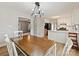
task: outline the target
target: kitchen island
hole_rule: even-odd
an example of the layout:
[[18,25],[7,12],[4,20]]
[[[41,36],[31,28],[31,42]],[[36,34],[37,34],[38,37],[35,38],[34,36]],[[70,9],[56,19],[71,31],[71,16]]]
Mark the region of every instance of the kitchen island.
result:
[[69,33],[77,33],[77,38],[78,44],[79,46],[79,32],[75,31],[58,31],[48,30],[48,39],[53,40],[57,42],[65,44],[67,39],[69,38]]

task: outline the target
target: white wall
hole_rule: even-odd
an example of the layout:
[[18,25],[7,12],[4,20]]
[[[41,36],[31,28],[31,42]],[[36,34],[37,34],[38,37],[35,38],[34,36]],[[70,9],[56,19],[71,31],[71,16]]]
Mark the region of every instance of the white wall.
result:
[[74,10],[72,14],[72,24],[79,24],[79,8],[75,10]]
[[72,17],[71,13],[67,13],[59,16],[61,17],[58,19],[58,25],[60,25],[62,23],[67,23],[67,25],[71,25],[71,15]]
[[[67,30],[74,31],[75,30],[72,26],[75,24],[79,24],[79,8],[75,9],[69,12],[63,14],[59,16],[61,17],[57,20],[58,25],[60,25],[61,23],[65,23],[69,26],[67,26]],[[73,29],[72,30],[72,28],[73,28]]]
[[8,33],[9,37],[13,36],[12,35],[11,32],[18,30],[18,17],[27,17],[26,14],[26,13],[21,12],[18,10],[12,9],[7,7],[4,7],[0,8],[0,41],[4,40],[3,37],[4,39],[4,34],[7,33]]
[[60,15],[60,18],[58,20],[58,25],[64,22],[65,23],[67,23],[69,25],[73,24],[71,25],[75,24],[79,24],[79,9],[75,9],[70,12]]

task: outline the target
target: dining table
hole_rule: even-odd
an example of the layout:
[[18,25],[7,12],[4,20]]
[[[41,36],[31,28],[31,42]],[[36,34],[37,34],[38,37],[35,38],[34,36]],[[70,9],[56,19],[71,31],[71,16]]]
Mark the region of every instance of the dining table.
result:
[[39,37],[30,35],[26,35],[22,37],[24,38],[20,40],[11,39],[15,44],[22,52],[28,56],[32,56],[35,52],[35,55],[39,55],[37,56],[42,55],[46,54],[46,53],[51,46],[55,44],[55,42],[51,40],[47,39],[49,38]]

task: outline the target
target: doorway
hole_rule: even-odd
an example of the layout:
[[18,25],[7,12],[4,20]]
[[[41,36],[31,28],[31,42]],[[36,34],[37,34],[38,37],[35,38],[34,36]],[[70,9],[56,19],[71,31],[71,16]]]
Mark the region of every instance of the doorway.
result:
[[44,36],[47,37],[48,37],[48,30],[51,30],[51,23],[45,23],[44,30]]
[[18,19],[18,29],[19,31],[23,31],[23,34],[29,33],[30,31],[30,23],[29,19],[20,17]]

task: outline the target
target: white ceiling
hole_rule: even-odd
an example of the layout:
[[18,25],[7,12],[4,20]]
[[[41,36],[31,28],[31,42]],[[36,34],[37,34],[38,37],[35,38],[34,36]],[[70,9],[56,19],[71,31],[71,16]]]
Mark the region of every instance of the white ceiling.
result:
[[[77,2],[40,2],[40,5],[42,6],[40,6],[43,11],[44,11],[46,17],[47,16],[57,16],[64,13],[71,11],[76,8],[79,8],[79,3]],[[0,2],[0,8],[5,7],[6,7],[18,10],[22,12],[24,12],[28,14],[29,16],[31,14],[32,10],[33,9],[35,5],[34,2]]]

